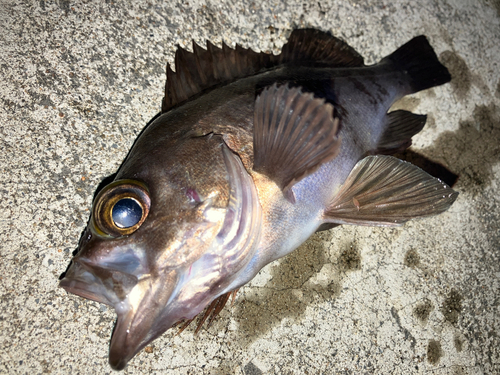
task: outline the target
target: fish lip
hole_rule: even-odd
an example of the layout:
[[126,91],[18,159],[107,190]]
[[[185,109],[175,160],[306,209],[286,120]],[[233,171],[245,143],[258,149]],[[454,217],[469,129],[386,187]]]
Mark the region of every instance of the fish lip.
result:
[[[142,347],[140,345],[134,350],[128,342],[129,330],[126,330],[122,327],[127,324],[130,319],[125,318],[119,315],[112,333],[109,350],[109,356],[108,360],[112,369],[119,371],[124,369],[128,363]],[[126,315],[130,315],[130,311],[129,313]]]
[[130,360],[148,344],[152,340],[147,337],[149,330],[143,330],[137,333],[132,329],[128,329],[134,317],[134,313],[130,311],[124,316],[119,315],[112,333],[109,349],[108,362],[112,369],[119,371],[124,369]]
[[[134,358],[138,353],[152,341],[163,334],[169,328],[160,330],[159,334],[150,335],[151,330],[149,326],[145,330],[143,325],[139,325],[142,329],[138,332],[131,327],[131,323],[133,323],[135,312],[130,310],[124,315],[119,315],[112,333],[109,349],[108,361],[111,368],[118,371],[122,370],[127,366],[128,362]],[[170,327],[176,322],[172,321],[166,325],[163,321],[164,326],[169,325]]]
[[78,257],[73,259],[72,263],[63,279],[59,282],[59,286],[68,292],[79,296],[88,299],[111,306],[115,306],[124,299],[124,291],[118,294],[117,290],[110,290],[109,285],[105,285],[102,279],[102,274],[120,274],[128,280],[128,289],[137,283],[137,277],[132,275],[115,270],[102,267],[87,259]]
[[84,282],[71,280],[65,278],[59,282],[59,287],[63,288],[67,292],[78,296],[87,299],[92,300],[96,302],[105,304],[107,305],[111,305],[110,301],[109,301],[96,293],[88,290],[88,284]]
[[115,370],[123,370],[131,359],[147,345],[170,328],[178,319],[168,311],[156,308],[158,306],[167,306],[176,288],[178,280],[178,274],[176,270],[162,273],[158,278],[141,279],[138,284],[123,303],[114,306],[118,316],[111,337],[109,349],[109,364]]
[[119,371],[123,370],[126,366],[128,362],[128,358],[126,361],[124,358],[118,358],[117,357],[116,362],[114,358],[113,359],[110,351],[109,359],[109,363],[112,369],[118,371]]
[[59,286],[69,293],[104,304],[111,305],[110,301],[101,294],[98,294],[97,291],[92,290],[92,286],[99,281],[91,271],[92,266],[87,264],[88,262],[73,259],[72,263],[66,273],[65,277],[59,282]]

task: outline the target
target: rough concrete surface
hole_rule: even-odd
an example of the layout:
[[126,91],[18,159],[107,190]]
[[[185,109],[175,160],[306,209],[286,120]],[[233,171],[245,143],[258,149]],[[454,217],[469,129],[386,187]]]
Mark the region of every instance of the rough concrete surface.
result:
[[460,177],[455,187],[461,194],[451,210],[437,217],[411,222],[398,229],[341,227],[315,235],[291,255],[266,267],[250,284],[241,289],[233,307],[226,308],[214,325],[195,336],[193,327],[177,336],[170,330],[134,358],[124,373],[209,374],[428,374],[500,374],[500,195],[500,2],[496,1],[423,0],[418,2],[377,0],[261,1],[91,1],[2,1],[0,8],[0,125],[1,129],[0,314],[0,373],[104,374],[112,372],[107,363],[107,351],[115,314],[107,307],[66,293],[58,287],[58,277],[66,268],[90,213],[92,195],[101,180],[116,170],[141,128],[160,110],[166,63],[172,59],[177,44],[190,47],[190,40],[235,43],[258,50],[278,52],[292,28],[308,26],[328,30],[347,41],[371,64],[418,34],[425,34],[453,75],[452,83],[404,99],[397,107],[429,115],[427,127],[414,139],[413,151],[443,165]]

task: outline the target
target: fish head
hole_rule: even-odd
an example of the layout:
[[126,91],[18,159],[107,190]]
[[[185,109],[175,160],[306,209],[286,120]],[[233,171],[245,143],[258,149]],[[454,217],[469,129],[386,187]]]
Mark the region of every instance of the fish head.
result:
[[111,339],[109,362],[114,369],[122,369],[135,354],[177,322],[194,318],[214,299],[231,290],[239,273],[253,256],[260,228],[259,222],[260,208],[253,182],[238,156],[229,149],[220,136],[209,135],[204,137],[190,138],[166,151],[149,148],[149,152],[143,152],[144,147],[134,148],[117,175],[116,180],[102,189],[94,200],[90,220],[82,236],[75,256],[59,285],[69,292],[114,307],[118,318]]

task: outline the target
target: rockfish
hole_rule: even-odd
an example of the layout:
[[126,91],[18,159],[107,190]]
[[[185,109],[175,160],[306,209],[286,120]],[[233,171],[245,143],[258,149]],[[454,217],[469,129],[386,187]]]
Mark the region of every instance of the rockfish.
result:
[[69,292],[114,307],[118,317],[110,342],[109,361],[114,369],[123,369],[131,358],[149,343],[177,323],[190,321],[201,313],[202,321],[216,316],[232,293],[249,281],[267,264],[290,253],[317,231],[343,224],[374,226],[398,226],[411,219],[438,214],[448,209],[458,196],[449,186],[413,165],[389,155],[410,146],[412,137],[423,128],[427,117],[400,110],[387,113],[392,104],[403,96],[449,82],[451,78],[424,36],[416,37],[374,65],[366,66],[358,53],[344,42],[327,33],[311,29],[300,29],[292,32],[280,55],[260,53],[237,46],[233,49],[224,44],[219,48],[207,41],[207,50],[193,43],[193,53],[179,47],[175,56],[175,72],[167,65],[167,78],[162,110],[141,133],[111,183],[104,187],[94,199],[90,218],[71,263],[61,278],[60,286]]

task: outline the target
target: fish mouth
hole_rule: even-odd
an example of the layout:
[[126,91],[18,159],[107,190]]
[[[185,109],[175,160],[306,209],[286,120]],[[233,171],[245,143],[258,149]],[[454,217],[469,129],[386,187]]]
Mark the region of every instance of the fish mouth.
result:
[[122,370],[133,357],[150,342],[159,336],[174,324],[178,319],[170,313],[168,301],[170,300],[177,285],[178,277],[176,271],[165,272],[155,276],[145,275],[139,278],[130,274],[96,265],[88,259],[76,257],[63,278],[58,285],[68,292],[94,301],[112,306],[117,314],[117,320],[112,334],[109,351],[109,363],[114,370]]
[[109,363],[112,368],[119,371],[124,369],[129,361],[134,357],[136,353],[140,351],[147,343],[138,343],[131,342],[132,336],[128,327],[133,319],[131,310],[124,315],[119,315],[112,333],[109,351]]
[[[147,327],[139,325],[134,323],[134,320],[137,320],[137,314],[134,313],[132,308],[123,315],[119,315],[112,333],[109,351],[109,356],[108,360],[111,367],[115,370],[123,370],[131,359],[149,343],[154,339],[150,337],[149,331],[152,324],[147,324]],[[137,329],[131,329],[133,325]]]
[[131,291],[138,282],[138,277],[127,273],[112,269],[101,267],[86,259],[82,258],[78,258],[73,260],[71,265],[59,285],[68,292],[94,301],[112,306],[116,306],[126,299],[127,294]]
[[109,365],[116,370],[122,370],[133,357],[148,344],[169,329],[178,319],[171,311],[171,306],[168,302],[172,297],[178,281],[178,275],[176,271],[170,271],[153,278],[147,278],[141,279],[128,295],[126,301],[115,307],[118,317],[112,334],[109,351]]

